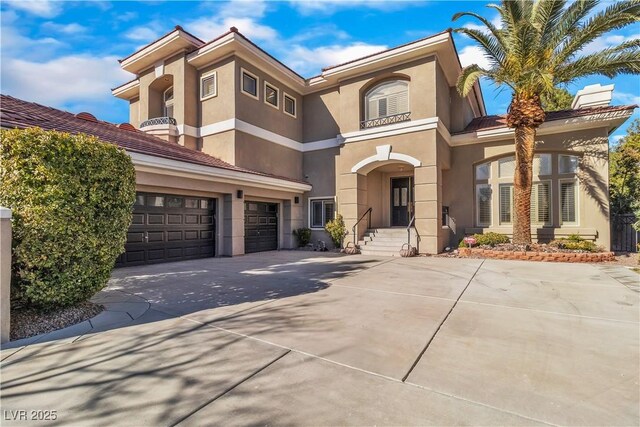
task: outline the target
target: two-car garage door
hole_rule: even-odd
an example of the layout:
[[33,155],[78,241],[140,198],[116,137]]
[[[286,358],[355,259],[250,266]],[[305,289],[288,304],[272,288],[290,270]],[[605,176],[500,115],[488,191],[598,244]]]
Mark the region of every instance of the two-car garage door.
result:
[[116,266],[127,266],[165,262],[210,257],[215,256],[215,199],[197,197],[148,193],[137,193],[136,200],[132,215],[132,223],[128,231],[125,252],[117,259]]

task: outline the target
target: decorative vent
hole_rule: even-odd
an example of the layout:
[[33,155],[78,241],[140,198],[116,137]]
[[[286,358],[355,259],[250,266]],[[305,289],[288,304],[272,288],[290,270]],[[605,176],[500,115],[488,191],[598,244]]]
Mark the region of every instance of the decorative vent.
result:
[[129,123],[122,123],[118,125],[118,128],[129,131],[137,131],[137,129]]
[[77,114],[74,116],[80,119],[87,120],[85,121],[97,122],[97,121],[96,117],[91,114],[87,112],[82,112]]

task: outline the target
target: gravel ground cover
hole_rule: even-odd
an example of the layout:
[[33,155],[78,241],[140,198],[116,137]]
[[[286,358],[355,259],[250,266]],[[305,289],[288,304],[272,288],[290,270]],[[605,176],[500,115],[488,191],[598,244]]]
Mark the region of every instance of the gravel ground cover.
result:
[[85,302],[74,306],[61,308],[47,311],[31,308],[18,307],[11,310],[11,323],[10,340],[16,340],[26,338],[36,335],[46,333],[79,323],[89,319],[95,316],[104,310],[104,306],[89,302]]

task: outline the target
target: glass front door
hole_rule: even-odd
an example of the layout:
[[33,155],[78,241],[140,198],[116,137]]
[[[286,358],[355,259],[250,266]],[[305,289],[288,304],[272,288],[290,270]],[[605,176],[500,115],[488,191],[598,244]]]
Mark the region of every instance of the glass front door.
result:
[[391,178],[391,226],[408,226],[413,209],[413,181],[411,177],[403,177],[399,178]]

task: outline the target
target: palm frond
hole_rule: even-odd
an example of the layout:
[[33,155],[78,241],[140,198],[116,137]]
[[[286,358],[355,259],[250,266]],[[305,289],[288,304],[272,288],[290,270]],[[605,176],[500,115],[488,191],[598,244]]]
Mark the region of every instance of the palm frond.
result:
[[575,55],[588,44],[605,33],[615,30],[640,21],[640,0],[623,0],[613,4],[589,19],[580,27],[578,31],[574,31],[571,35],[565,42],[561,43],[555,54],[557,64],[559,64],[571,58]]
[[566,0],[540,0],[533,5],[531,19],[539,34],[539,41],[542,46],[546,46],[553,33],[553,30],[557,25],[563,16],[564,9],[566,4]]
[[488,56],[491,61],[498,64],[502,64],[506,54],[502,46],[498,40],[490,35],[478,30],[465,28],[454,29],[455,32],[466,35],[477,42],[484,51],[486,56]]
[[568,6],[557,23],[551,30],[549,39],[547,45],[554,49],[572,34],[580,29],[579,23],[598,5],[599,1],[597,0],[577,0]]
[[471,90],[473,86],[480,77],[486,76],[490,76],[491,72],[482,68],[476,64],[472,64],[472,65],[465,67],[461,72],[456,83],[456,87],[458,92],[461,96],[467,96]]
[[612,78],[620,74],[640,74],[640,52],[638,49],[628,50],[622,50],[608,49],[593,54],[582,57],[570,63],[558,68],[555,78],[555,84],[568,84],[580,78],[592,75],[603,75],[607,77]]

